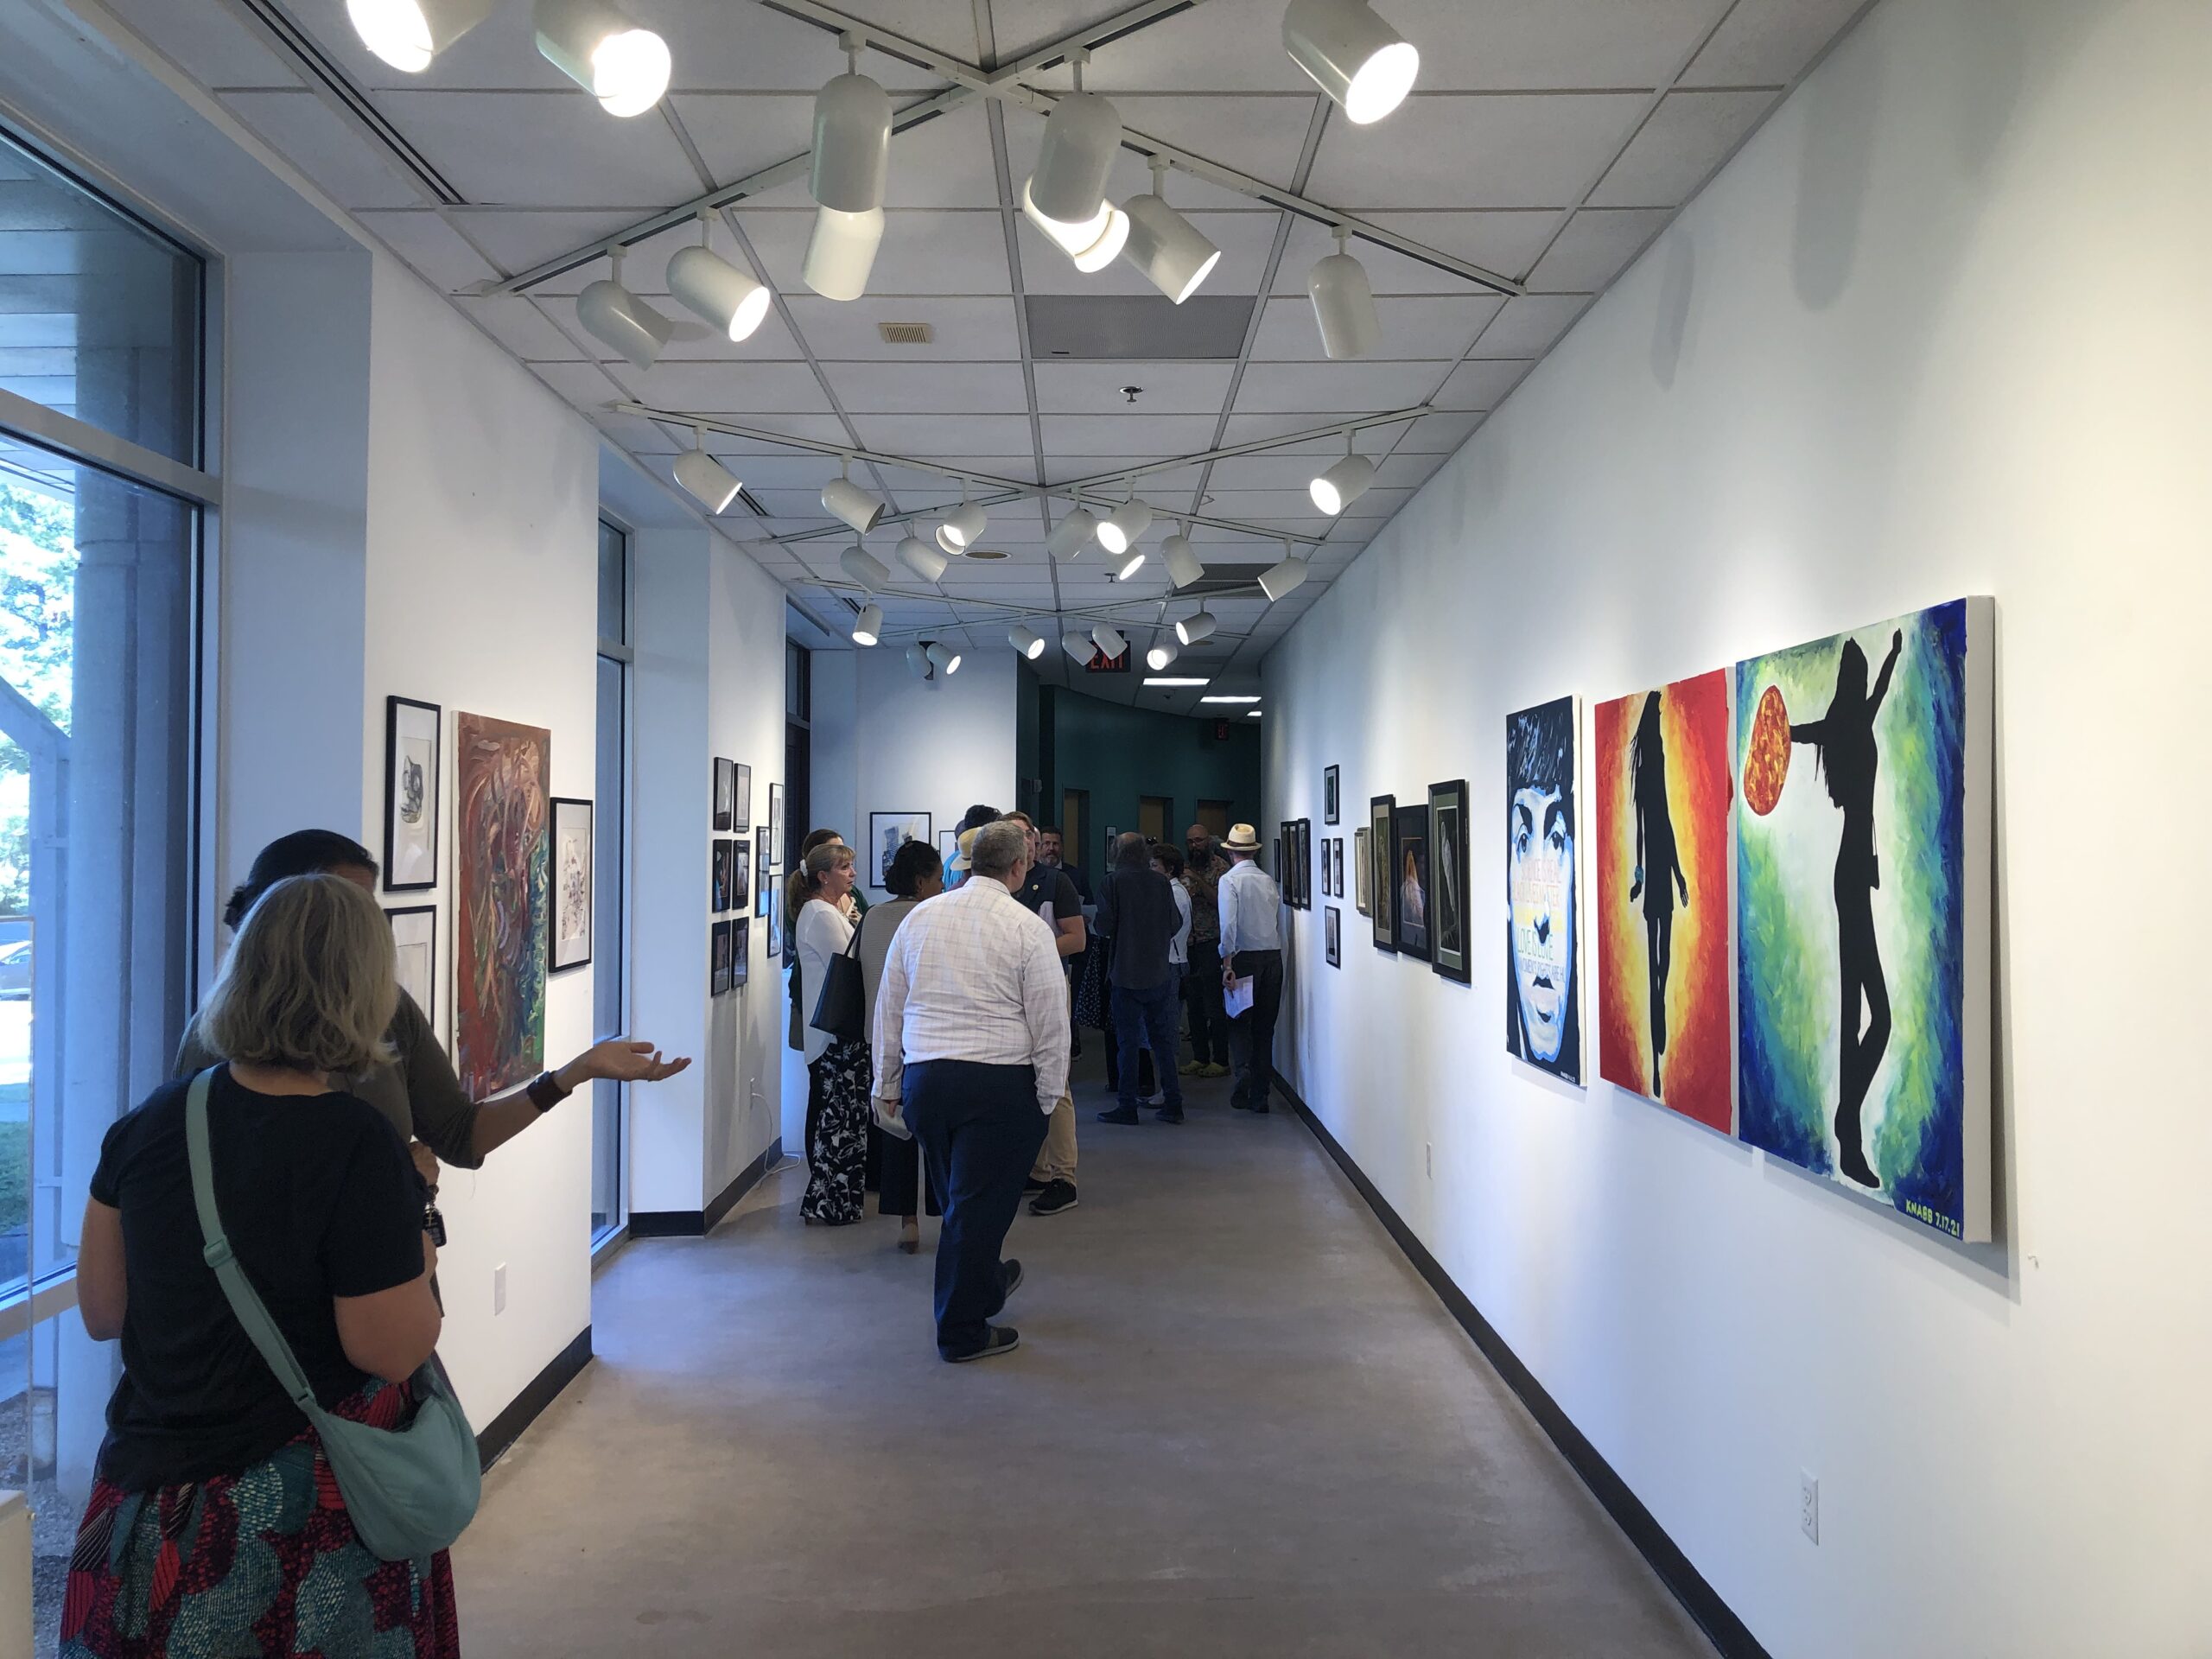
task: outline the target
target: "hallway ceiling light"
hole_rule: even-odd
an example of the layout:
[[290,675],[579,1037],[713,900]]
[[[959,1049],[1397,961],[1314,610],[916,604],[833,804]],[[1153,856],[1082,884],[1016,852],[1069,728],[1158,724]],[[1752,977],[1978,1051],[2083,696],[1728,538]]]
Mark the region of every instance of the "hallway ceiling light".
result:
[[1154,181],[1151,194],[1133,198],[1123,206],[1130,226],[1122,253],[1160,293],[1179,306],[1198,289],[1219,261],[1222,251],[1164,200],[1164,181],[1168,164],[1163,156],[1155,156],[1149,159]]
[[887,568],[867,551],[861,545],[855,543],[840,555],[840,565],[848,578],[870,592],[878,590],[888,583],[890,573]]
[[1311,573],[1307,563],[1292,554],[1286,545],[1286,557],[1259,578],[1261,588],[1271,602],[1278,601],[1303,584]]
[[1311,481],[1309,493],[1316,506],[1325,514],[1337,516],[1367,492],[1376,471],[1372,461],[1352,450],[1353,435],[1346,432],[1347,454]]
[[907,535],[899,543],[896,550],[899,559],[925,582],[935,582],[942,577],[950,563],[946,555],[913,535]]
[[674,334],[673,322],[620,283],[622,252],[619,248],[610,251],[611,277],[593,282],[582,290],[576,301],[578,320],[586,331],[642,371],[650,370]]
[[733,343],[743,342],[756,332],[772,302],[770,290],[744,270],[713,252],[707,245],[709,221],[704,213],[701,218],[701,244],[678,250],[667,265],[666,278],[671,293],[683,305],[725,335]]
[[1161,551],[1173,586],[1178,589],[1188,587],[1204,578],[1204,566],[1187,535],[1179,533],[1166,537],[1161,546]]
[[1034,662],[1043,654],[1047,643],[1043,636],[1025,626],[1016,625],[1008,632],[1009,644],[1027,660]]
[[1354,124],[1369,124],[1391,113],[1408,95],[1419,73],[1420,54],[1363,0],[1290,0],[1282,20],[1282,40],[1291,59],[1338,105]]
[[1242,705],[1260,703],[1262,697],[1255,695],[1210,695],[1202,697],[1199,701],[1205,704]]
[[1177,638],[1184,646],[1189,647],[1209,639],[1217,631],[1217,620],[1209,611],[1202,609],[1187,617],[1179,620],[1175,625]]
[[1336,232],[1339,251],[1319,260],[1310,272],[1307,285],[1327,358],[1336,361],[1370,355],[1379,343],[1380,324],[1368,275],[1360,262],[1344,250],[1347,233],[1340,226]]
[[1099,530],[1098,521],[1088,510],[1078,505],[1053,528],[1046,541],[1047,550],[1056,560],[1065,562],[1077,556],[1084,547]]
[[[1147,653],[1147,665],[1157,674],[1169,667],[1179,654],[1179,649],[1173,643],[1163,639],[1155,642]],[[1161,684],[1166,683],[1148,677],[1144,683],[1147,685]]]
[[942,642],[929,645],[926,653],[928,659],[941,672],[948,676],[956,673],[963,659],[962,655]]
[[1090,635],[1076,632],[1069,632],[1063,634],[1061,642],[1064,650],[1071,659],[1079,664],[1087,665],[1096,652],[1096,644]]
[[886,219],[881,207],[858,213],[847,213],[819,206],[802,267],[802,278],[810,289],[824,298],[849,302],[863,296],[884,234]]
[[1109,518],[1098,526],[1096,535],[1101,544],[1109,554],[1125,553],[1148,530],[1154,517],[1154,511],[1147,503],[1133,496],[1112,512]]
[[862,535],[874,528],[886,509],[885,500],[853,483],[848,476],[842,475],[824,485],[820,499],[824,509]]
[[1109,624],[1100,623],[1092,629],[1091,638],[1100,652],[1109,660],[1118,658],[1128,649],[1127,639]]
[[866,647],[875,646],[880,641],[883,626],[883,613],[877,604],[871,602],[863,607],[855,619],[851,632],[851,637],[855,644]]
[[839,41],[848,54],[848,73],[827,82],[816,95],[810,178],[810,194],[818,205],[850,214],[865,213],[882,207],[887,185],[889,148],[893,117],[890,98],[881,85],[857,71],[857,54],[864,41],[850,33]]
[[712,514],[719,514],[728,507],[742,489],[742,482],[704,450],[702,429],[695,429],[696,446],[678,456],[672,466],[676,480]]
[[1025,213],[1086,273],[1101,270],[1120,253],[1131,231],[1128,214],[1105,200],[1105,191],[1123,130],[1119,113],[1110,101],[1082,90],[1083,69],[1090,54],[1078,48],[1068,54],[1076,90],[1056,104],[1047,118],[1036,167],[1021,192]]
[[666,91],[673,66],[669,48],[660,35],[639,26],[607,0],[536,0],[534,19],[537,48],[545,58],[598,99],[608,114],[632,118],[654,107]]
[[1143,683],[1147,686],[1167,688],[1182,688],[1202,687],[1211,683],[1209,678],[1203,677],[1163,677],[1147,676]]
[[905,657],[906,663],[918,678],[927,679],[931,677],[931,667],[923,644],[918,641],[907,648]]
[[946,516],[938,534],[938,544],[950,553],[963,554],[981,537],[988,524],[988,516],[984,509],[963,499],[963,504]]
[[488,16],[499,0],[348,0],[348,16],[365,45],[383,61],[405,73],[416,73],[425,70],[438,54]]
[[1262,714],[1262,710],[1258,709],[1253,709],[1247,711],[1247,717],[1253,718],[1261,718]]
[[1117,582],[1128,582],[1146,563],[1147,556],[1143,550],[1133,548],[1122,555],[1108,555],[1113,578]]

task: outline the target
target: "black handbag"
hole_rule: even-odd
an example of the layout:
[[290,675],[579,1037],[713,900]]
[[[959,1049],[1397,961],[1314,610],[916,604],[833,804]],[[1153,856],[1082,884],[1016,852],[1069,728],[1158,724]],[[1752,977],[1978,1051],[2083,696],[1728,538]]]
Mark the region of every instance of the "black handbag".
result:
[[824,980],[810,1024],[841,1042],[858,1042],[867,1039],[863,976],[857,958],[861,928],[855,925],[847,950],[829,959]]

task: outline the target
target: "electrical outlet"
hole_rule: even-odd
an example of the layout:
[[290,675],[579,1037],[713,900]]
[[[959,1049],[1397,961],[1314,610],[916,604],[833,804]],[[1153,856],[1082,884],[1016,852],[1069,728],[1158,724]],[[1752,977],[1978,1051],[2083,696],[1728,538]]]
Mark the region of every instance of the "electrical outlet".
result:
[[493,1278],[493,1312],[495,1315],[505,1313],[507,1303],[507,1265],[502,1262],[495,1267]]
[[1816,1546],[1820,1541],[1819,1479],[1810,1472],[1801,1470],[1801,1529],[1808,1539]]
[[1433,1143],[1424,1142],[1425,1173],[1433,1180]]

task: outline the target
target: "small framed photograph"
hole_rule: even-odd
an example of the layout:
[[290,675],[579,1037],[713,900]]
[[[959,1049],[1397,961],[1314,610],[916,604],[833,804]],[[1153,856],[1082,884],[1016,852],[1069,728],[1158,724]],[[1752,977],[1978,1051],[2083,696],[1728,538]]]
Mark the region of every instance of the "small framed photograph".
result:
[[442,709],[440,706],[395,696],[387,697],[387,744],[383,887],[387,892],[423,891],[437,886],[440,834],[439,794],[442,774]]
[[769,817],[767,829],[771,873],[780,872],[785,868],[786,849],[783,785],[772,782],[769,787]]
[[905,842],[911,840],[931,841],[931,816],[927,812],[871,812],[869,833],[870,860],[867,869],[872,888],[887,889],[888,871],[892,859]]
[[769,831],[766,824],[755,827],[755,870],[753,915],[764,918],[767,915],[771,888],[772,882]]
[[1395,954],[1398,949],[1395,896],[1398,886],[1394,868],[1396,844],[1395,837],[1395,797],[1386,795],[1371,798],[1369,840],[1373,942],[1378,949]]
[[1322,895],[1325,898],[1333,895],[1328,839],[1325,837],[1320,849],[1320,886]]
[[736,842],[728,839],[716,839],[711,844],[710,878],[710,911],[717,915],[733,908],[731,895],[734,885],[733,866]]
[[950,867],[953,860],[957,856],[959,832],[954,829],[938,832],[938,849],[948,880],[952,874]]
[[729,908],[742,914],[751,904],[751,849],[748,841],[739,840],[733,842],[732,881]]
[[712,924],[710,931],[710,995],[721,995],[730,990],[732,983],[734,936],[734,924],[728,919]]
[[1433,940],[1431,911],[1433,899],[1433,854],[1429,807],[1425,804],[1397,806],[1394,817],[1394,844],[1391,855],[1397,947],[1400,954],[1425,961],[1432,960]]
[[728,832],[734,827],[734,808],[735,790],[735,766],[732,761],[716,757],[713,761],[713,805],[712,829],[718,832]]
[[782,926],[785,902],[779,883],[772,877],[768,890],[767,907],[764,918],[766,926],[766,955],[772,959],[781,954]]
[[738,764],[734,766],[733,814],[730,828],[741,832],[750,819],[752,782],[750,765]]
[[438,1031],[435,991],[436,955],[436,907],[431,905],[386,910],[386,914],[392,931],[397,962],[397,975],[400,988],[415,1001],[435,1033]]
[[1371,910],[1371,888],[1372,873],[1370,851],[1370,830],[1364,826],[1355,830],[1352,862],[1356,890],[1356,909],[1360,915],[1369,915]]
[[1437,974],[1465,984],[1471,982],[1470,913],[1468,898],[1471,865],[1467,783],[1461,779],[1432,785],[1429,791],[1430,869],[1429,917],[1433,967]]
[[1341,913],[1339,906],[1331,906],[1325,909],[1325,935],[1326,961],[1332,967],[1341,967],[1340,918]]
[[594,856],[594,805],[590,800],[554,797],[550,801],[552,817],[552,861],[555,898],[550,971],[556,972],[588,965],[593,957]]
[[750,920],[746,918],[739,918],[729,925],[733,930],[731,983],[732,988],[743,988],[749,981]]
[[1347,896],[1345,889],[1344,839],[1339,836],[1333,839],[1332,855],[1335,895],[1340,899]]
[[1339,822],[1339,767],[1333,764],[1324,769],[1325,824],[1334,825]]

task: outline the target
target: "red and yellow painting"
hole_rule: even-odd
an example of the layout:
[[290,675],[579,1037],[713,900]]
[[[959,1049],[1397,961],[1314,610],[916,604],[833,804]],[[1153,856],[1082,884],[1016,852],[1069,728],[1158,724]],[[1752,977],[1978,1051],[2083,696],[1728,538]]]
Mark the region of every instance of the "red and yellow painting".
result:
[[1592,757],[1597,844],[1593,904],[1599,957],[1599,1072],[1605,1079],[1653,1099],[1722,1134],[1732,1134],[1734,1058],[1730,1013],[1734,907],[1730,885],[1732,734],[1726,671],[1716,671],[1597,705]]

